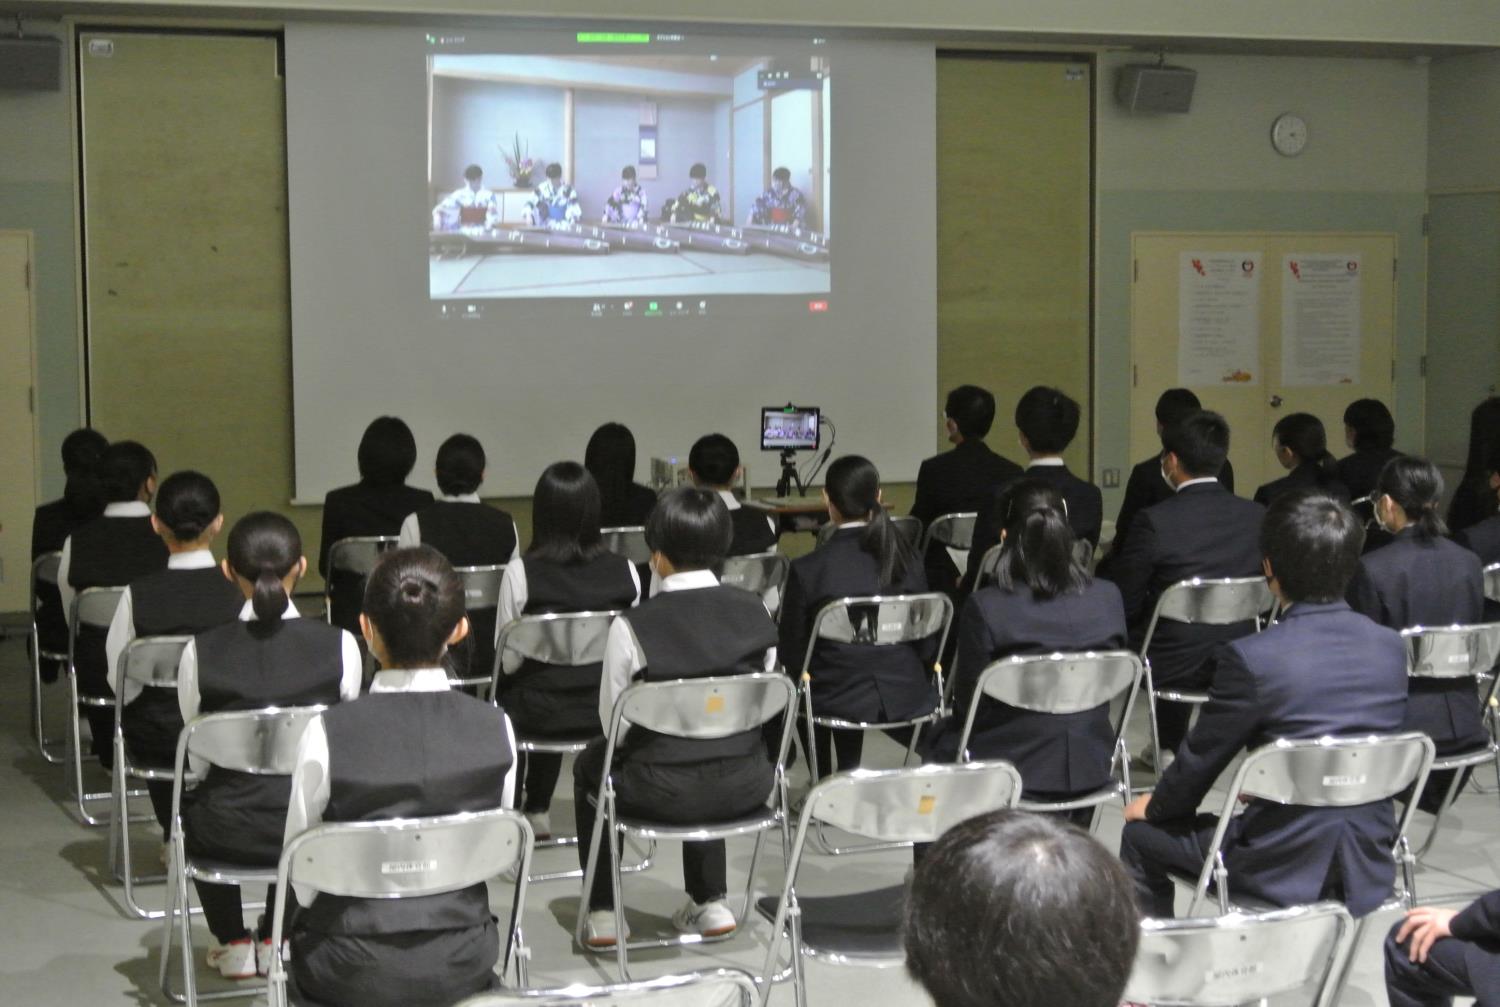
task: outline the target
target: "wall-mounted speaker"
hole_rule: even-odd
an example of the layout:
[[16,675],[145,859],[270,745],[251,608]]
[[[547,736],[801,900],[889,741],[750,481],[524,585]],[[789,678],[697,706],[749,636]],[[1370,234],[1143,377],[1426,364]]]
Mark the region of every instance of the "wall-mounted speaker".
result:
[[0,38],[0,90],[33,91],[58,91],[61,87],[62,48],[59,39],[43,37]]
[[1196,71],[1188,68],[1149,64],[1128,64],[1120,67],[1116,81],[1115,96],[1118,103],[1131,112],[1162,113],[1185,113],[1189,111],[1196,79]]

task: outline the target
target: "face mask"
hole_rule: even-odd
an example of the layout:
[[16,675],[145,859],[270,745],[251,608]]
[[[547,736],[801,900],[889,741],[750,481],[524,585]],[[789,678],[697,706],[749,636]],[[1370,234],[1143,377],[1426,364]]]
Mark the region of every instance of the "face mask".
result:
[[1389,532],[1390,530],[1386,524],[1382,517],[1382,509],[1379,502],[1383,499],[1389,499],[1383,496],[1375,499],[1373,507],[1373,515],[1376,526],[1383,532]]

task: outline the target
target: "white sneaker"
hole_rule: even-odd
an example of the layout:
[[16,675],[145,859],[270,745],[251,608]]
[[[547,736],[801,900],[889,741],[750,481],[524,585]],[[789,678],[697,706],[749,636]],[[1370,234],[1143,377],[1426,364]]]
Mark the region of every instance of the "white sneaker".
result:
[[1175,760],[1175,753],[1165,749],[1162,754],[1163,766],[1158,770],[1156,763],[1154,749],[1147,744],[1134,759],[1138,766],[1149,772],[1159,773],[1170,767]]
[[254,979],[257,975],[257,955],[256,942],[249,935],[221,945],[217,943],[208,950],[206,961],[209,968],[216,969],[223,978],[231,980]]
[[737,922],[731,910],[722,900],[713,900],[700,905],[689,900],[673,917],[673,924],[681,932],[687,934],[696,933],[703,937],[717,937],[729,934],[736,930]]
[[[617,941],[614,910],[593,910],[588,913],[586,924],[585,944],[592,948],[606,948],[613,947]],[[627,941],[630,936],[628,924],[625,929],[624,937]]]
[[[273,963],[273,945],[271,939],[268,937],[255,941],[257,975],[264,977],[268,976]],[[283,964],[289,962],[291,957],[289,941],[283,938],[282,947],[282,958]]]
[[524,816],[532,828],[536,842],[552,839],[552,829],[550,821],[550,814],[545,811],[540,812],[526,812]]

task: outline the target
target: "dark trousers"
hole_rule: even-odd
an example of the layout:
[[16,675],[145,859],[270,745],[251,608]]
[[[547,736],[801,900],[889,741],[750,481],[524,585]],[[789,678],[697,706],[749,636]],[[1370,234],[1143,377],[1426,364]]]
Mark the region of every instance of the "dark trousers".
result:
[[1182,703],[1167,701],[1158,701],[1156,705],[1158,732],[1162,752],[1175,754],[1187,734],[1192,713],[1196,704]]
[[[745,757],[708,760],[689,764],[658,764],[626,758],[622,766],[618,757],[613,775],[618,814],[639,817],[666,824],[697,824],[731,820],[763,809],[773,783],[773,768],[768,757],[758,753]],[[686,893],[698,904],[721,899],[727,892],[726,846],[722,840],[683,843],[683,874]],[[574,766],[575,805],[579,840],[578,849],[580,866],[586,870],[598,808],[592,802],[598,799],[604,769],[605,741],[600,738],[579,755]],[[591,911],[613,908],[608,851],[602,850],[587,908]]]
[[1196,875],[1202,868],[1218,819],[1212,814],[1200,814],[1192,818],[1159,823],[1133,822],[1125,824],[1120,843],[1120,858],[1135,887],[1138,906],[1143,915],[1156,918],[1171,918],[1174,914],[1174,886],[1169,872]]
[[291,933],[292,954],[288,970],[301,998],[331,1007],[445,1007],[499,985],[494,969],[499,959],[498,926],[491,919],[482,926],[374,935],[339,935],[298,928]]
[[[222,944],[247,936],[252,936],[251,931],[244,925],[241,886],[229,884],[219,884],[195,880],[195,885],[206,923],[215,940]],[[269,940],[273,927],[273,908],[276,896],[276,885],[268,885],[266,893],[267,910],[253,936],[259,940]],[[294,901],[288,898],[288,911],[294,909]]]
[[1475,943],[1452,938],[1439,939],[1432,945],[1426,962],[1417,963],[1410,960],[1408,946],[1396,943],[1397,923],[1386,938],[1384,949],[1387,994],[1391,1007],[1434,1007],[1451,1004],[1454,996],[1475,997],[1478,1007],[1500,1007],[1500,946]]
[[560,754],[541,752],[523,752],[518,752],[518,777],[522,782],[524,796],[521,803],[523,812],[529,814],[548,812],[561,771],[563,758]]

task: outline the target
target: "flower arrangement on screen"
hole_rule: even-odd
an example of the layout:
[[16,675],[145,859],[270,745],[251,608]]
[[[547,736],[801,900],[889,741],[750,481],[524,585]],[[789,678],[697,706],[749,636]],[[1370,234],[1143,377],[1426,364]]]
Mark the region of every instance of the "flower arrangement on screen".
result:
[[529,154],[529,142],[524,149],[517,133],[515,134],[510,151],[501,146],[501,152],[514,185],[519,188],[526,188],[532,186],[532,176],[543,166],[540,158],[532,158]]

